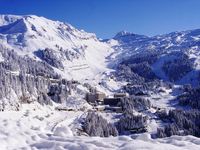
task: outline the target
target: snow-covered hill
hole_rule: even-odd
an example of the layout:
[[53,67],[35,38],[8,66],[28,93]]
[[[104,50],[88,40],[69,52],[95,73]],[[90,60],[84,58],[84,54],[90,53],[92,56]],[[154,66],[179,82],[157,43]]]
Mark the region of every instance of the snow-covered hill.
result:
[[[158,78],[168,81],[172,81],[181,84],[191,83],[194,85],[198,85],[196,81],[198,80],[199,76],[200,63],[199,62],[200,56],[199,52],[200,34],[200,30],[192,30],[172,33],[150,37],[144,35],[140,35],[124,31],[118,33],[114,38],[107,41],[107,42],[99,40],[95,35],[75,28],[69,24],[57,21],[53,21],[45,18],[32,15],[25,16],[5,15],[0,15],[0,43],[4,48],[13,49],[19,56],[28,56],[33,59],[45,62],[52,66],[56,72],[66,79],[85,80],[97,80],[97,78],[101,78],[100,75],[121,63],[126,61],[130,61],[133,57],[139,57],[143,59],[146,57],[144,61],[148,61],[154,56],[155,61],[150,64],[152,70]],[[177,63],[178,68],[183,68],[178,72],[185,72],[183,73],[179,73],[176,77],[172,75],[174,70],[171,66],[171,64],[178,61],[186,61],[188,63],[181,66]],[[0,61],[4,60],[1,56]]]
[[[200,70],[200,55],[199,51],[200,47],[200,29],[172,33],[150,37],[144,35],[140,35],[124,31],[117,33],[113,39],[104,41],[100,40],[93,34],[75,28],[69,24],[57,21],[53,21],[45,18],[32,15],[23,16],[7,15],[0,15],[0,43],[1,47],[0,54],[0,61],[4,70],[2,77],[2,84],[4,87],[2,97],[4,99],[6,94],[10,93],[11,97],[5,98],[10,100],[14,97],[18,99],[23,95],[33,95],[37,100],[38,93],[29,89],[28,85],[24,86],[19,75],[23,74],[24,77],[28,76],[32,80],[31,84],[35,84],[34,89],[39,87],[31,77],[39,76],[45,77],[45,87],[52,83],[46,82],[46,77],[50,75],[50,78],[56,79],[60,76],[59,80],[65,79],[70,80],[72,79],[80,81],[82,83],[87,83],[106,93],[111,94],[121,89],[125,85],[127,80],[131,81],[133,85],[135,84],[143,86],[145,81],[157,80],[169,81],[176,84],[191,84],[195,86],[199,86]],[[19,92],[19,85],[27,90]],[[7,73],[10,73],[12,78],[7,79],[3,77],[4,76],[8,77]],[[148,83],[148,87],[153,87],[156,83]],[[4,80],[8,81],[9,85],[4,85]],[[5,89],[11,88],[9,92]],[[113,79],[113,70],[114,72],[115,77]],[[49,91],[49,86],[45,92]],[[18,76],[17,80],[14,75]]]
[[199,84],[200,66],[200,60],[199,62],[200,54],[199,52],[200,48],[200,29],[192,30],[178,32],[173,32],[168,34],[155,36],[153,37],[148,37],[143,35],[139,35],[131,33],[124,31],[118,33],[112,40],[116,40],[119,44],[114,46],[117,52],[118,53],[112,54],[116,56],[115,64],[123,63],[127,64],[137,62],[135,63],[140,63],[147,62],[157,77],[162,79],[166,81],[171,81],[177,84],[191,84],[196,86]]
[[[200,84],[200,30],[194,30],[172,33],[151,37],[136,34],[124,31],[118,33],[114,38],[107,40],[101,40],[97,38],[95,34],[89,33],[75,28],[69,24],[32,15],[25,16],[5,15],[0,15],[0,111],[4,111],[0,116],[0,138],[2,149],[124,149],[160,149],[161,145],[165,149],[198,149],[200,140],[194,136],[199,137],[199,121],[200,116],[199,93],[200,89],[194,89]],[[105,93],[107,97],[111,96],[115,93],[123,92],[127,94],[126,98],[121,98],[118,104],[105,105],[96,101],[95,104],[87,103],[85,96],[89,91],[94,94],[96,89]],[[101,136],[118,135],[120,136],[107,138],[93,137],[88,137],[86,136]],[[161,139],[152,139],[167,137],[172,135],[173,137]],[[190,84],[193,86],[181,86],[185,84]],[[184,137],[173,136],[175,135],[181,135]],[[193,136],[183,136],[184,135],[193,135]]]
[[45,18],[32,15],[26,16],[4,15],[0,15],[0,44],[5,48],[12,49],[18,54],[23,56],[27,55],[32,58],[38,60],[45,61],[51,65],[64,77],[70,79],[80,80],[94,77],[97,74],[106,70],[106,57],[113,51],[111,47],[104,43],[99,41],[95,35],[75,28],[69,24],[57,21],[53,21]]

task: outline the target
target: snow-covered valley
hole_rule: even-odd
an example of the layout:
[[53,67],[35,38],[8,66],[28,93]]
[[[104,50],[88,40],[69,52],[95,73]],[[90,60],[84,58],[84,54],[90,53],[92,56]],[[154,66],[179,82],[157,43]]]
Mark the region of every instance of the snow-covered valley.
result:
[[200,82],[199,30],[184,31],[151,37],[127,32],[119,32],[114,38],[106,40],[99,40],[95,34],[79,30],[68,24],[32,15],[26,16],[0,15],[0,130],[0,149],[50,149],[55,150],[70,149],[124,149],[162,149],[167,150],[200,149],[200,123],[199,86]]

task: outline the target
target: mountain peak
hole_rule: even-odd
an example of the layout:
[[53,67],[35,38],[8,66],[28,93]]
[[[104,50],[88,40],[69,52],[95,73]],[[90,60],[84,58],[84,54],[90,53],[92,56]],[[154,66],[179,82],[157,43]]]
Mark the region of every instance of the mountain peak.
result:
[[[96,35],[92,33],[88,33],[82,30],[77,29],[71,25],[63,22],[58,21],[54,21],[46,18],[32,15],[21,16],[9,15],[0,15],[0,38],[1,42],[0,45],[10,50],[14,50],[18,55],[23,56],[27,56],[34,59],[47,62],[50,65],[56,68],[61,72],[67,76],[66,78],[71,79],[72,77],[77,80],[92,77],[97,74],[99,70],[105,70],[106,61],[105,59],[110,53],[113,49],[105,43],[97,39]],[[99,63],[94,63],[97,59]],[[81,73],[83,76],[79,77]]]
[[[54,21],[46,18],[33,15],[26,15],[22,16],[12,15],[0,15],[0,33],[3,34],[12,34],[12,35],[17,33],[24,34],[24,36],[29,36],[38,38],[39,37],[43,37],[40,41],[44,39],[45,38],[48,40],[60,41],[64,41],[62,43],[66,42],[67,41],[71,41],[74,39],[96,39],[96,35],[92,33],[88,33],[82,30],[79,30],[75,28],[71,25],[70,24],[58,21]],[[59,38],[60,39],[55,39],[55,37]]]
[[7,25],[1,26],[0,27],[0,33],[5,34],[10,34],[19,33],[23,33],[27,31],[28,29],[26,24],[26,20],[25,22],[24,18],[20,18],[22,19],[19,19],[16,21]]
[[116,34],[115,37],[119,37],[133,34],[134,33],[128,32],[124,30],[125,31],[121,31]]
[[131,32],[125,31],[121,31],[119,32],[115,35],[114,39],[120,39],[128,36],[129,37],[133,37],[135,38],[140,37],[144,37],[142,38],[146,37],[147,37],[147,36],[136,34]]

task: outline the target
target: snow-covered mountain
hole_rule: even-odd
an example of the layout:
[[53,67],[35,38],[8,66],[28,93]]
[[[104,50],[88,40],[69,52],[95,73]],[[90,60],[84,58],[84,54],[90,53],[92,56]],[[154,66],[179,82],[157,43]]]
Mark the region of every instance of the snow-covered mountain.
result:
[[[27,103],[27,98],[31,101],[37,101],[43,104],[50,104],[52,100],[59,103],[67,101],[69,93],[72,97],[73,93],[78,91],[71,85],[71,80],[81,81],[84,80],[92,81],[97,76],[108,70],[107,66],[108,62],[106,57],[115,50],[106,43],[100,41],[94,34],[79,30],[68,24],[57,21],[53,21],[45,18],[32,15],[25,16],[5,15],[0,15],[0,74],[1,72],[0,81],[0,97],[1,101],[0,108],[3,110],[18,110],[21,103]],[[79,94],[75,95],[76,99],[80,99],[81,91],[80,89]],[[72,101],[73,105],[78,104]]]
[[[68,24],[62,22],[49,20],[45,18],[32,15],[27,16],[1,15],[0,18],[0,43],[3,48],[7,48],[14,51],[21,56],[27,56],[38,61],[44,61],[53,67],[56,72],[60,74],[65,78],[79,80],[92,79],[122,62],[130,60],[136,57],[142,57],[144,60],[144,54],[147,60],[150,57],[154,57],[155,62],[151,62],[150,67],[157,77],[168,81],[172,81],[181,84],[191,83],[195,85],[199,75],[200,62],[199,57],[200,30],[194,30],[170,33],[168,34],[151,37],[136,34],[125,31],[117,33],[115,37],[105,42],[100,41],[94,34],[79,30]],[[170,67],[170,62],[179,60],[180,63],[184,59],[188,64],[176,64],[181,68],[187,70],[180,70],[182,73],[176,77],[171,76],[174,72],[174,68]],[[3,57],[0,57],[2,62]]]
[[[12,78],[8,80],[11,86],[11,91],[7,92],[7,85],[2,93],[4,100],[6,94],[11,93],[12,98],[5,98],[10,100],[14,97],[19,100],[22,95],[27,95],[27,91],[31,96],[34,92],[34,96],[37,100],[38,92],[31,91],[26,84],[25,92],[20,92],[18,85],[13,86],[13,81],[18,82],[24,88],[20,78],[16,79],[12,79],[14,75],[19,75],[23,74],[24,77],[28,75],[32,78],[30,75],[38,77],[42,76],[49,77],[53,79],[65,79],[69,80],[73,79],[84,83],[86,82],[105,92],[110,93],[119,90],[125,81],[137,82],[136,83],[144,86],[144,81],[150,81],[155,79],[172,82],[176,84],[191,84],[195,86],[199,86],[200,70],[200,55],[199,51],[200,35],[200,30],[194,30],[177,32],[151,37],[136,34],[125,31],[120,32],[112,39],[105,41],[100,40],[93,34],[75,28],[69,24],[57,21],[53,21],[45,18],[32,15],[23,16],[7,15],[0,15],[0,41],[1,49],[0,54],[1,70],[4,70],[2,77],[2,86],[6,80],[3,76],[7,77],[6,73],[10,73]],[[110,76],[114,70],[115,79],[111,79]],[[38,86],[32,79],[31,81],[37,90]],[[39,88],[46,86],[51,83],[48,82]],[[44,93],[50,90],[48,87]]]
[[166,81],[170,81],[174,82],[178,84],[191,84],[197,86],[199,83],[200,56],[199,49],[200,51],[200,29],[195,29],[197,30],[193,30],[178,32],[173,32],[168,34],[155,36],[153,37],[148,37],[143,35],[139,35],[123,31],[117,34],[113,39],[117,41],[119,44],[114,46],[117,52],[113,55],[117,56],[116,63],[123,63],[127,64],[142,63],[147,62],[151,70],[157,77]]
[[38,60],[45,61],[56,69],[64,77],[68,79],[72,79],[79,80],[93,77],[100,72],[105,71],[106,67],[106,62],[105,58],[113,51],[106,43],[100,42],[94,34],[86,32],[82,30],[78,30],[69,24],[57,21],[53,21],[45,18],[32,15],[27,16],[1,15],[0,18],[0,44],[5,48],[12,49],[19,55],[28,56],[34,59]]
[[[104,40],[98,39],[95,34],[89,33],[75,28],[69,24],[32,15],[23,16],[9,15],[0,15],[0,111],[4,111],[0,116],[0,141],[3,149],[80,149],[84,146],[88,149],[129,149],[134,148],[159,149],[163,144],[166,149],[199,149],[200,140],[192,136],[200,137],[200,125],[199,121],[200,115],[199,95],[200,91],[198,87],[200,82],[200,30],[194,30],[177,32],[151,37],[136,34],[125,31],[119,32],[112,39]],[[103,91],[106,95],[108,105],[94,98],[94,94],[99,94],[103,97],[106,96],[98,91]],[[88,94],[93,97],[94,102],[86,101]],[[85,136],[99,136],[110,138],[90,137]],[[14,112],[5,110],[20,110]],[[178,137],[173,135],[180,135],[184,137]],[[115,99],[111,98],[115,93]],[[117,137],[108,137],[112,135]],[[169,138],[164,137],[174,136]]]

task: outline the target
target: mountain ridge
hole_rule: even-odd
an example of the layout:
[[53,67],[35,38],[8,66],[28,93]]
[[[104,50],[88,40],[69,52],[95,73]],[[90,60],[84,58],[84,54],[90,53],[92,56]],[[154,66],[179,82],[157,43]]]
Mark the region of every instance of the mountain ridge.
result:
[[[36,58],[41,60],[41,58],[36,55],[37,51],[42,51],[46,49],[51,49],[53,55],[59,59],[63,61],[65,69],[69,68],[73,66],[73,64],[80,65],[87,64],[89,69],[91,69],[86,72],[96,72],[96,68],[101,70],[101,69],[105,68],[105,58],[111,50],[113,49],[106,44],[98,40],[95,34],[91,33],[87,33],[82,30],[79,30],[68,24],[62,22],[49,20],[43,17],[32,16],[28,15],[24,16],[18,16],[8,15],[10,16],[2,15],[0,20],[6,24],[0,27],[0,32],[1,36],[0,39],[2,42],[1,44],[6,48],[13,49],[20,55],[27,55],[32,58]],[[95,59],[99,61],[96,65],[91,62]],[[70,76],[77,76],[75,73]],[[72,64],[69,66],[66,64]]]
[[[184,53],[190,58],[198,60],[199,56],[198,52],[200,39],[200,29],[190,30],[178,32],[172,32],[167,34],[150,37],[144,35],[140,35],[125,31],[118,32],[115,37],[106,41],[99,41],[95,34],[86,32],[79,30],[68,24],[58,21],[53,21],[45,18],[32,15],[17,16],[13,15],[1,15],[0,20],[1,24],[0,29],[0,35],[1,45],[6,48],[12,49],[20,55],[26,55],[34,59],[47,62],[61,74],[66,78],[70,79],[71,78],[84,80],[89,78],[91,79],[100,73],[108,71],[113,68],[108,66],[116,66],[124,60],[129,59],[136,54],[153,53],[162,54],[175,52]],[[199,61],[195,61],[194,66],[200,66]],[[155,70],[153,67],[157,66],[160,64],[150,66]],[[79,66],[85,66],[83,67],[77,67]],[[82,77],[78,75],[80,73]]]
[[[117,37],[105,41],[101,41],[93,34],[81,31],[68,24],[57,21],[50,20],[43,17],[31,16],[22,16],[4,15],[0,17],[2,26],[0,26],[0,63],[2,67],[4,77],[9,73],[11,77],[8,81],[12,84],[14,91],[12,93],[13,97],[18,97],[19,101],[21,97],[28,97],[34,95],[34,99],[43,99],[44,101],[49,98],[46,94],[53,89],[57,89],[62,93],[61,83],[62,79],[70,81],[76,80],[82,84],[88,84],[93,87],[110,95],[117,91],[123,90],[123,86],[129,82],[134,85],[138,84],[142,86],[150,84],[150,87],[154,87],[154,84],[157,84],[157,80],[165,82],[170,82],[176,85],[192,84],[194,86],[199,86],[200,70],[200,37],[199,30],[194,30],[179,32],[175,32],[165,35],[152,37],[126,32],[118,33]],[[34,93],[24,81],[29,82],[35,86],[32,87],[38,87],[39,82],[34,82],[34,78],[41,78],[47,87],[42,93],[38,91]],[[25,89],[24,92],[14,93],[18,91],[13,80],[20,83],[20,88]],[[52,88],[52,81],[48,81],[49,75],[51,80],[58,82],[57,88]],[[3,92],[4,98],[8,92]],[[55,102],[60,100],[52,98]],[[63,99],[62,94],[61,95],[59,99]],[[26,79],[27,76],[31,77]],[[64,95],[68,94],[64,92]]]

